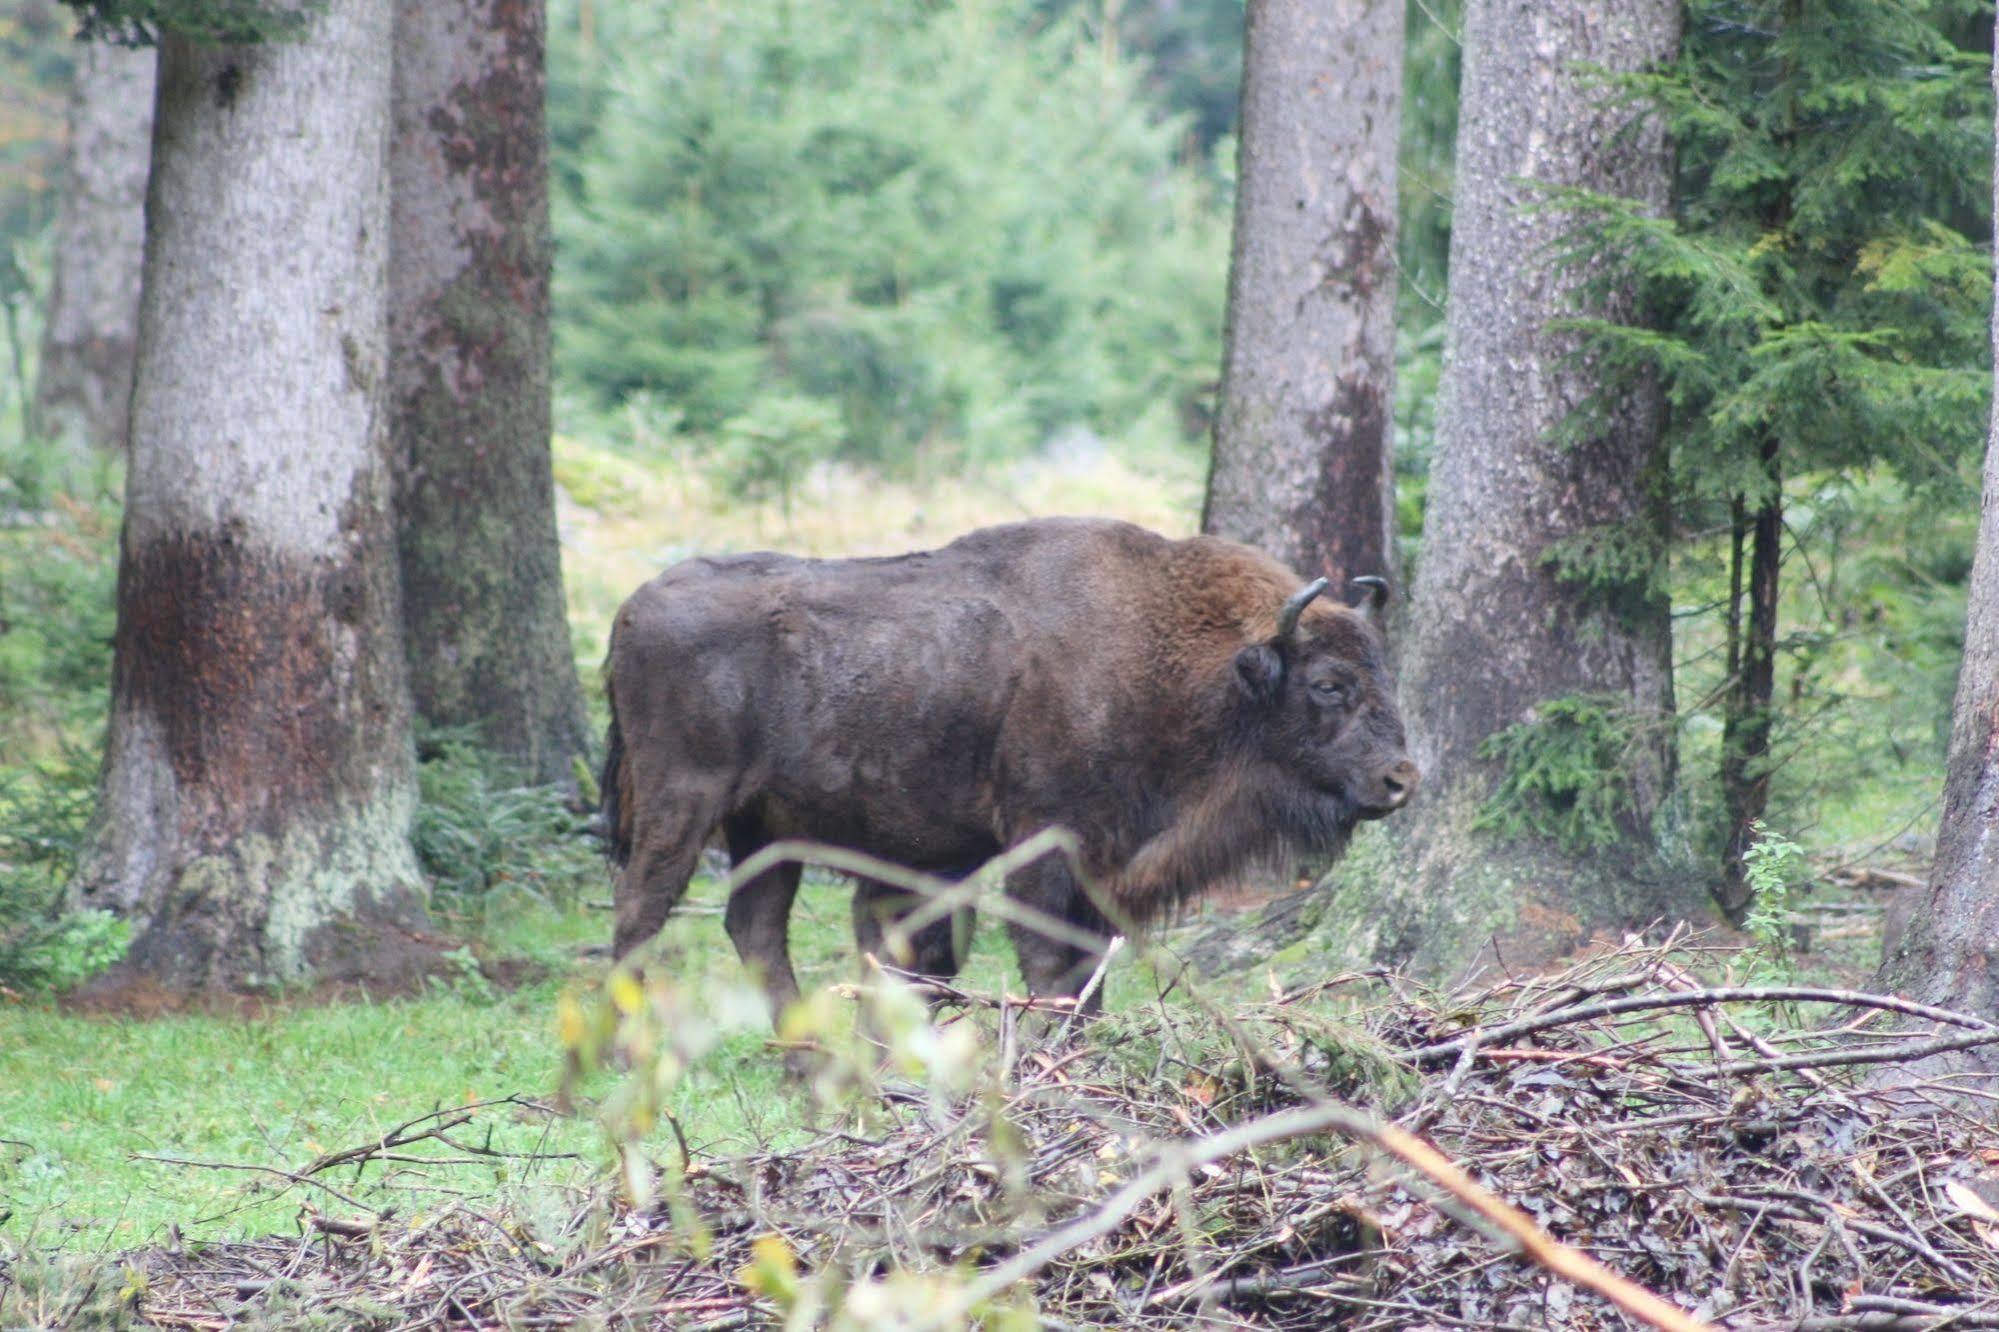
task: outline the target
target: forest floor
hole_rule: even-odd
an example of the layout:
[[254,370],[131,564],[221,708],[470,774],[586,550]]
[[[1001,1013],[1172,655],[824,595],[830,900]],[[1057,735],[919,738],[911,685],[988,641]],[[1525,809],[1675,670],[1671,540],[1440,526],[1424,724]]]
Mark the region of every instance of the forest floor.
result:
[[[519,892],[441,902],[439,928],[467,943],[451,970],[414,995],[279,995],[224,1011],[111,1013],[0,992],[0,1266],[18,1254],[0,1325],[60,1325],[93,1262],[129,1289],[154,1281],[193,1298],[211,1278],[266,1299],[257,1244],[299,1247],[319,1229],[332,1244],[357,1215],[395,1218],[374,1242],[412,1291],[441,1259],[413,1237],[433,1233],[464,1251],[466,1217],[494,1219],[503,1233],[558,1235],[580,1255],[660,1242],[635,1211],[603,1210],[621,1161],[602,1113],[631,1095],[631,1075],[596,1069],[569,1086],[577,1113],[558,1111],[567,1023],[600,992],[609,919],[601,889],[553,896]],[[1178,459],[1138,468],[1107,454],[1073,456],[924,484],[893,485],[827,469],[806,478],[788,512],[724,503],[698,469],[644,467],[613,451],[559,439],[556,458],[573,634],[589,682],[617,601],[666,563],[692,552],[776,546],[812,553],[877,553],[933,545],[981,523],[1048,512],[1113,513],[1168,531],[1191,531],[1199,498],[1199,470]],[[689,1162],[766,1159],[825,1148],[831,1118],[814,1090],[784,1077],[760,1019],[728,1022],[663,1087],[660,1106]],[[1825,883],[1801,907],[1810,946],[1787,963],[1789,980],[1839,986],[1863,985],[1878,956],[1880,918],[1899,877],[1921,871],[1922,835],[1887,827],[1908,793],[1882,786],[1827,814],[1811,849]],[[720,883],[704,876],[667,931],[664,972],[711,1009],[743,999],[745,979],[720,927]],[[855,978],[845,886],[810,876],[794,916],[793,953],[808,993]],[[1107,975],[1109,1010],[1174,1017],[1199,1011],[1148,963],[1126,955]],[[1185,1118],[1243,1076],[1239,1050],[1225,1079],[1183,1062],[1142,1114]],[[1261,969],[1206,988],[1200,1002],[1234,1010],[1298,993],[1313,977]],[[1018,984],[1002,930],[986,924],[961,981],[971,995],[1001,995]],[[1284,1017],[1318,1032],[1351,1016],[1343,993]],[[756,1281],[682,1296],[737,1317]],[[874,1125],[916,1158],[919,1122],[900,1110]],[[1017,1096],[1065,1082],[1059,1064],[1021,1063]],[[716,1262],[775,1262],[739,1225]],[[1714,955],[1712,979],[1743,979],[1769,959]],[[241,1313],[211,1305],[170,1326],[232,1327]],[[194,1271],[201,1244],[243,1243],[211,1251],[252,1267]],[[1061,1122],[1035,1120],[1036,1149],[1063,1155]],[[1103,1189],[1129,1176],[1122,1164],[1104,1169]],[[1091,1142],[1124,1163],[1133,1146]],[[1256,1092],[1243,1111],[1283,1109]],[[1094,1290],[1086,1264],[1063,1279]],[[1513,1080],[1503,1096],[1525,1096],[1534,1083]],[[402,1125],[408,1148],[381,1149]],[[1385,1212],[1409,1220],[1407,1195]],[[1473,1145],[1493,1124],[1467,1126]],[[986,1013],[987,1041],[1005,1043]],[[1339,1204],[1341,1218],[1376,1215]],[[834,1015],[851,1027],[851,1001]]]
[[[0,1239],[107,1252],[166,1239],[247,1236],[293,1226],[300,1198],[274,1173],[429,1109],[510,1096],[549,1097],[563,1066],[554,1017],[559,996],[601,978],[610,918],[603,902],[516,895],[493,902],[476,918],[441,916],[441,929],[469,942],[456,969],[417,995],[275,995],[252,1006],[209,1012],[103,1011],[57,1000],[26,1000],[0,990]],[[561,437],[555,443],[566,576],[579,662],[592,696],[610,619],[622,597],[667,564],[692,553],[776,547],[812,554],[876,554],[934,545],[981,524],[1048,513],[1110,513],[1166,531],[1192,531],[1199,500],[1199,468],[1171,455],[1139,467],[1106,452],[1088,452],[926,482],[889,482],[827,467],[808,475],[789,508],[728,502],[699,468],[643,465],[616,451]],[[756,1033],[735,1034],[677,1089],[675,1104],[698,1145],[716,1150],[772,1142],[811,1117]],[[794,913],[793,954],[807,990],[852,975],[848,895],[843,885],[810,881]],[[742,975],[720,925],[716,881],[702,877],[668,931],[678,974],[718,986]],[[610,1161],[603,1133],[586,1117],[499,1124],[496,1142],[574,1154],[541,1169],[582,1181]],[[411,1213],[450,1191],[504,1190],[507,1172],[482,1159],[475,1169],[372,1177],[352,1187]],[[1002,934],[985,930],[967,967],[967,982],[998,989],[1014,977]],[[83,542],[105,538],[100,517],[78,508]]]

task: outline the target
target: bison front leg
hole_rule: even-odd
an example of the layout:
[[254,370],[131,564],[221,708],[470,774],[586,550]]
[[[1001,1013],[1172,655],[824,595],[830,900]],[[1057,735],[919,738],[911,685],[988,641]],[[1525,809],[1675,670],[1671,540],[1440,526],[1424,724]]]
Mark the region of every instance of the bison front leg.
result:
[[906,934],[895,928],[926,901],[919,895],[874,880],[860,879],[853,902],[853,920],[857,951],[923,978],[948,981],[960,972],[976,916],[969,908],[961,909]]
[[[1033,996],[1079,996],[1103,957],[1108,931],[1107,923],[1082,890],[1066,861],[1048,857],[1008,876],[1007,897],[1066,927],[1065,935],[1083,934],[1095,941],[1086,946],[1072,937],[1060,937],[1034,920],[1010,920],[1008,926],[1026,986]],[[1102,987],[1097,988],[1082,1010],[1087,1013],[1101,1011]]]

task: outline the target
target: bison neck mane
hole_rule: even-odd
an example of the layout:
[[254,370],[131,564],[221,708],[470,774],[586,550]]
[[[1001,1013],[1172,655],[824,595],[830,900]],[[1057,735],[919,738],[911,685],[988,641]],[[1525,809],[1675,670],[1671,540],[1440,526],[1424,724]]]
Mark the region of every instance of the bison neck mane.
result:
[[1307,786],[1256,753],[1254,720],[1235,715],[1221,726],[1224,749],[1202,773],[1188,775],[1166,825],[1144,840],[1104,886],[1114,915],[1137,925],[1171,913],[1192,897],[1248,869],[1276,868],[1300,852],[1333,856],[1344,852],[1356,815],[1342,797]]
[[[1299,577],[1259,551],[1210,536],[1175,542],[1142,618],[1164,637],[1149,684],[1164,713],[1192,719],[1188,732],[1214,737],[1218,750],[1186,767],[1186,754],[1161,755],[1162,767],[1180,767],[1167,823],[1145,839],[1103,886],[1112,912],[1136,925],[1159,917],[1228,877],[1301,851],[1335,855],[1343,850],[1354,825],[1354,812],[1342,798],[1304,786],[1261,756],[1260,735],[1264,720],[1235,688],[1235,654],[1274,633],[1278,609],[1297,588]],[[1334,613],[1314,605],[1311,616]]]
[[1335,856],[1343,852],[1356,821],[1348,804],[1336,796],[1306,788],[1257,759],[1240,753],[1226,757],[1164,828],[1144,842],[1105,886],[1114,916],[1138,925],[1171,913],[1188,900],[1229,877],[1301,852]]

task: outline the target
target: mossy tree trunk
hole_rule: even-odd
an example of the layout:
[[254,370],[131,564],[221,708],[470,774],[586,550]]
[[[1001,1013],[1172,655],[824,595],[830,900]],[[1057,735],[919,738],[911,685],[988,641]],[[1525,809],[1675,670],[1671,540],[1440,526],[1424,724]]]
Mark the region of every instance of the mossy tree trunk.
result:
[[144,209],[155,93],[156,52],[93,41],[77,44],[68,118],[68,141],[62,199],[53,241],[53,269],[31,417],[35,434],[64,451],[70,481],[81,480],[104,455],[120,452],[127,446],[144,236]]
[[[1963,657],[1955,697],[1936,856],[1927,888],[1909,904],[1908,923],[1884,960],[1879,985],[1918,1000],[1999,1021],[1999,409],[1995,409],[1984,467],[1982,511],[1970,581]],[[1946,1067],[1893,1070],[1892,1076],[1906,1077],[1952,1071],[1999,1074],[1999,1054],[1988,1048],[1934,1060]],[[1999,364],[1999,330],[1995,330],[1995,364]],[[1995,65],[1995,88],[1999,88],[1999,65]]]
[[[1552,263],[1548,251],[1569,222],[1541,204],[1538,185],[1582,187],[1666,206],[1671,160],[1659,126],[1632,120],[1587,70],[1632,71],[1672,58],[1681,20],[1676,0],[1601,6],[1578,0],[1473,0],[1467,5],[1443,400],[1421,551],[1402,652],[1401,696],[1424,786],[1410,809],[1360,838],[1321,921],[1322,940],[1348,954],[1447,978],[1477,964],[1530,965],[1565,953],[1595,931],[1704,912],[1704,892],[1658,873],[1650,825],[1672,775],[1670,625],[1662,573],[1666,533],[1658,394],[1608,388],[1597,366],[1554,321],[1590,311],[1586,272]],[[1487,742],[1514,727],[1530,728],[1523,743],[1568,746],[1566,789],[1495,805],[1503,773]],[[1592,312],[1620,321],[1630,314],[1613,299]]]
[[406,644],[418,715],[431,724],[476,727],[487,745],[542,781],[563,781],[586,744],[584,711],[565,615],[550,454],[549,209],[544,96],[545,12],[541,0],[398,0],[392,177],[391,376]]
[[1246,16],[1237,197],[1221,399],[1202,529],[1260,547],[1308,577],[1394,576],[1391,406],[1396,292],[1397,159],[1404,24],[1403,0],[1250,0]]
[[408,834],[415,793],[407,684],[402,660],[384,413],[390,0],[337,0],[307,8],[298,34],[261,44],[203,45],[163,34],[119,587],[112,710],[94,837],[77,880],[78,905],[110,908],[133,922],[135,939],[123,970],[185,988],[381,973],[406,954],[404,929],[422,918],[422,891]]

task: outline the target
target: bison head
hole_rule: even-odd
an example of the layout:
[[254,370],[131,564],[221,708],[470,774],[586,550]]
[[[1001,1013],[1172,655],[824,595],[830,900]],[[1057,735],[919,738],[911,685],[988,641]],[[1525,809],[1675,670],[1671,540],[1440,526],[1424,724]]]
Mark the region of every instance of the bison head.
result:
[[1406,803],[1417,787],[1419,772],[1407,755],[1405,735],[1386,664],[1384,643],[1375,621],[1388,593],[1382,579],[1354,579],[1363,595],[1360,609],[1338,609],[1305,617],[1303,612],[1327,587],[1326,579],[1315,580],[1283,604],[1272,637],[1241,649],[1235,660],[1237,682],[1245,698],[1253,745],[1286,779],[1281,798],[1285,819],[1313,842],[1340,841],[1355,820],[1385,817]]

